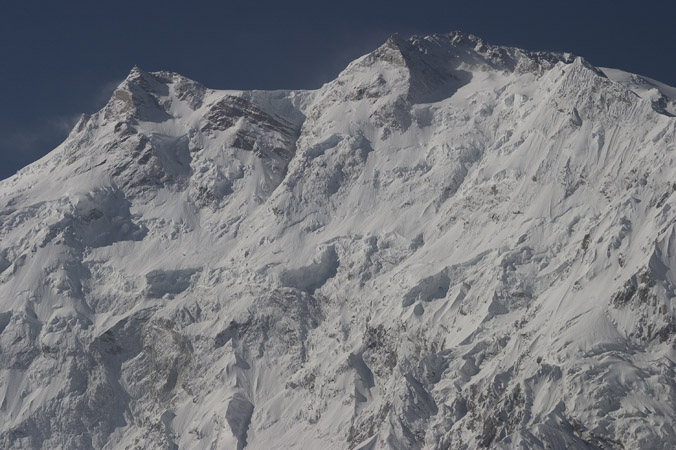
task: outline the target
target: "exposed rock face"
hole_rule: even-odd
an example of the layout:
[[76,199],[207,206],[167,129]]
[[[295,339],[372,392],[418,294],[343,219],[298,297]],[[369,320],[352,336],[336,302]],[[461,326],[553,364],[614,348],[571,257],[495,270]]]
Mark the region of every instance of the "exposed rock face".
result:
[[329,448],[335,449],[636,448],[672,449],[676,444],[676,309],[676,217],[674,88],[613,69],[598,69],[568,54],[536,53],[490,45],[473,36],[454,34],[391,40],[350,65],[334,80],[315,91],[215,91],[173,73],[133,70],[100,112],[82,118],[61,147],[0,184],[0,447],[34,449],[238,449]]

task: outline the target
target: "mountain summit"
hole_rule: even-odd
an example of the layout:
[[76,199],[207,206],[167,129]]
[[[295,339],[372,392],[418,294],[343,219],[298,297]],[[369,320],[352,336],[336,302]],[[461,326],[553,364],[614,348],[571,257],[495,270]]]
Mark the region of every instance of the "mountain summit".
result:
[[638,75],[594,67],[580,57],[494,46],[472,35],[453,33],[406,39],[395,36],[373,52],[354,61],[332,81],[313,91],[217,91],[174,73],[132,70],[100,112],[82,118],[63,144],[0,184],[0,447],[22,449],[478,449],[586,449],[673,448],[676,444],[676,227],[676,89]]

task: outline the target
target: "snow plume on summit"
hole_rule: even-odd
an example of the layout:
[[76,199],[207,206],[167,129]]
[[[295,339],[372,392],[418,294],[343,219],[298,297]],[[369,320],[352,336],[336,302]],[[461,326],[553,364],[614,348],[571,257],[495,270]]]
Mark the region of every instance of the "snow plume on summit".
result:
[[378,49],[354,61],[332,81],[313,91],[215,91],[175,73],[132,70],[100,112],[81,119],[64,142],[47,156],[0,183],[0,447],[10,449],[289,449],[546,449],[670,449],[676,445],[676,325],[675,318],[676,217],[674,89],[653,80],[612,69],[597,69],[580,57],[495,46],[469,34],[455,33],[406,39],[394,36]]

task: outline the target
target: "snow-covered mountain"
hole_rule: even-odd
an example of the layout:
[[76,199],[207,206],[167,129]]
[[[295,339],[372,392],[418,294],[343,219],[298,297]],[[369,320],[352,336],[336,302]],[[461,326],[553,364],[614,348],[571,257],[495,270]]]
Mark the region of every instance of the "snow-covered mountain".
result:
[[0,183],[0,449],[517,449],[673,449],[676,445],[676,117],[676,90],[656,81],[612,69],[600,69],[571,54],[536,53],[490,45],[471,35],[453,33],[407,39],[392,37],[383,46],[351,63],[335,80],[314,91],[214,91],[174,73],[133,70],[100,112],[82,118],[65,142],[47,156]]

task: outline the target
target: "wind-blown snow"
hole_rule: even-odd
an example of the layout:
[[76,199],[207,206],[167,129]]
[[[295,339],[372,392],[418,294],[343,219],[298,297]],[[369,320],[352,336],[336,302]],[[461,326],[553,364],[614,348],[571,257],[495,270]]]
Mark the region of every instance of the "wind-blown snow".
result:
[[676,445],[675,285],[676,281],[676,182],[674,89],[649,79],[591,65],[569,54],[536,53],[490,45],[473,36],[456,33],[390,41],[349,65],[336,79],[315,91],[214,91],[174,73],[133,70],[100,112],[81,119],[65,142],[47,156],[0,183],[0,447],[33,449],[213,449],[310,449],[639,448],[670,449]]

